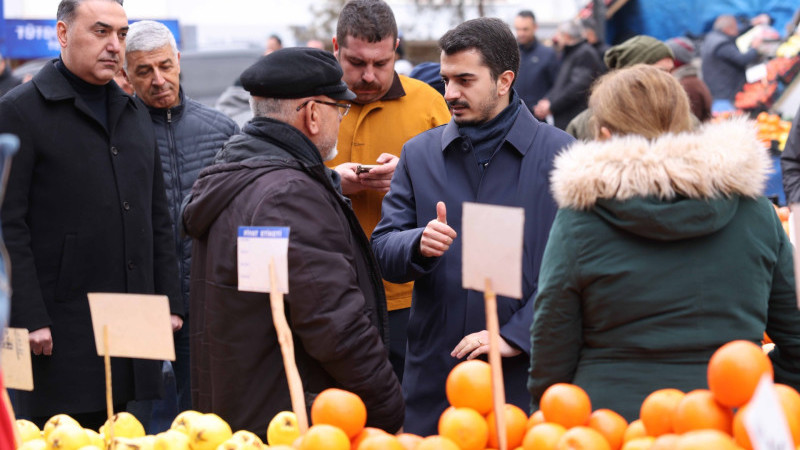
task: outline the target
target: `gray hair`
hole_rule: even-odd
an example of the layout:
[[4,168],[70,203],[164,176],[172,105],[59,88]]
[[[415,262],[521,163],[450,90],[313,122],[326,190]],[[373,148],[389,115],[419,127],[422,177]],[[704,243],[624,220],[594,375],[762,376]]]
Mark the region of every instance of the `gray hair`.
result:
[[[139,51],[143,51],[147,52],[159,49],[169,45],[173,52],[173,55],[177,58],[178,51],[176,41],[170,30],[162,23],[150,20],[143,20],[130,24],[126,39],[126,55],[132,52]],[[124,64],[127,71],[127,57]]]
[[285,122],[287,122],[291,116],[294,103],[297,99],[282,99],[259,97],[251,96],[250,101],[251,109],[254,117],[266,117]]
[[718,31],[723,31],[729,27],[737,25],[736,18],[731,15],[719,15],[715,20],[713,24],[713,30]]
[[[86,0],[61,0],[58,6],[56,19],[67,24],[71,24],[75,17],[77,7]],[[113,1],[117,3],[122,6],[124,0],[107,0],[109,1]]]
[[557,26],[557,30],[562,33],[572,38],[578,40],[583,37],[583,28],[580,24],[572,20],[563,22]]

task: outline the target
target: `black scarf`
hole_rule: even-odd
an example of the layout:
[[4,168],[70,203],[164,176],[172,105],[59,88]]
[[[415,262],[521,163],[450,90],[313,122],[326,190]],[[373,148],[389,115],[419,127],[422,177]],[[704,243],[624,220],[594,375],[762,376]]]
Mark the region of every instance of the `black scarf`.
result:
[[459,126],[459,133],[471,146],[477,162],[482,170],[502,144],[511,127],[512,127],[522,106],[522,102],[514,90],[512,89],[510,93],[509,105],[502,110],[499,114],[490,120],[480,125],[469,125]]

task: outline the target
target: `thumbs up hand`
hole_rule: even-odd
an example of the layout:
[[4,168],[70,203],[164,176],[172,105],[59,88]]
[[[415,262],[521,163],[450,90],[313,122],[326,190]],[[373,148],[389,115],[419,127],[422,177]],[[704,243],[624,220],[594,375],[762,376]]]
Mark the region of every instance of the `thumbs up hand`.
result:
[[423,232],[420,242],[420,253],[426,257],[438,257],[443,255],[450,247],[457,235],[454,229],[447,225],[446,214],[446,203],[439,201],[436,206],[437,214],[437,218],[430,221],[426,226]]

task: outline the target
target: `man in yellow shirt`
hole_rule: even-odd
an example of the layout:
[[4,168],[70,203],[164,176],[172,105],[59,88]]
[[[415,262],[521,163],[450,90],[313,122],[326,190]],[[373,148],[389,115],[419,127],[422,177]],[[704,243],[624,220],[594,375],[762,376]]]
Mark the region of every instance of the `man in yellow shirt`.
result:
[[[394,70],[395,50],[399,43],[397,25],[391,8],[382,0],[352,0],[345,5],[340,14],[333,43],[334,53],[343,69],[343,80],[357,96],[348,115],[342,120],[338,137],[338,156],[327,164],[341,175],[342,191],[352,200],[352,206],[365,233],[370,236],[381,217],[381,202],[389,186],[403,146],[410,138],[429,129],[450,122],[450,113],[443,97],[426,83],[397,74]],[[399,285],[384,281],[390,325],[390,359],[397,375],[402,380],[406,340],[406,330],[413,283]]]

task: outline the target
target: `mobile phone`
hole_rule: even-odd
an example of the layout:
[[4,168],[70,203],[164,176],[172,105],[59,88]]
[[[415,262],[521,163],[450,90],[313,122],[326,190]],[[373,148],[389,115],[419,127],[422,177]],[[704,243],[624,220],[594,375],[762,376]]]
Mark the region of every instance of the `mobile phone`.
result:
[[376,165],[358,165],[356,168],[356,173],[359,174],[363,173],[367,173],[374,168],[378,166]]

